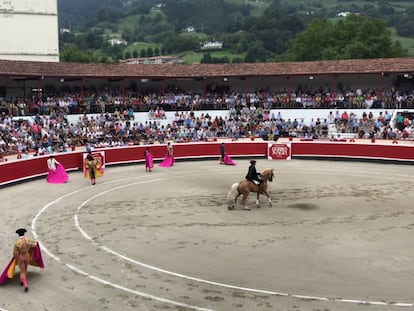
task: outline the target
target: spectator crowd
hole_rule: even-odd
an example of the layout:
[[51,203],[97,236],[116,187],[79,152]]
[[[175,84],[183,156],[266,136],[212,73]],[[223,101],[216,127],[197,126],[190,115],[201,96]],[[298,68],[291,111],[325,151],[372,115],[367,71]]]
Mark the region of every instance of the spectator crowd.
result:
[[[396,117],[396,125],[392,127],[390,110],[397,108],[412,108],[414,96],[414,92],[400,92],[393,89],[380,95],[372,90],[358,90],[339,92],[334,96],[327,92],[306,92],[299,90],[291,94],[289,100],[287,92],[283,91],[272,94],[263,91],[244,94],[224,94],[210,93],[206,96],[182,92],[168,93],[163,95],[155,93],[131,94],[124,98],[115,91],[105,91],[87,94],[84,100],[80,100],[79,96],[74,94],[62,94],[58,96],[39,96],[35,99],[0,99],[0,155],[15,153],[20,154],[23,158],[33,153],[39,155],[55,152],[64,152],[77,146],[112,147],[129,145],[162,143],[166,140],[178,142],[183,141],[204,141],[212,138],[225,137],[236,139],[253,136],[276,141],[279,137],[296,137],[329,138],[330,130],[334,127],[336,133],[354,133],[357,137],[389,139],[407,139],[411,137],[413,128],[411,120],[401,114]],[[289,108],[313,109],[324,108],[333,109],[324,117],[305,121],[300,114],[295,119],[283,118],[283,110]],[[147,113],[147,120],[142,122],[135,121],[135,112]],[[353,113],[348,114],[347,109],[360,109],[365,109],[360,118]],[[77,122],[69,122],[68,114],[80,114]],[[175,111],[174,116],[171,120],[167,120],[166,111]],[[225,110],[226,114],[209,115],[215,110]],[[201,112],[198,117],[194,111]]]

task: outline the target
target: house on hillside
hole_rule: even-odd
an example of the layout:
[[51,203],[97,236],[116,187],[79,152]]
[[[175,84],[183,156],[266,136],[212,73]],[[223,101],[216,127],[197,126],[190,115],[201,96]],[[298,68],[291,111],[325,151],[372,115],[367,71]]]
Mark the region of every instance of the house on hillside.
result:
[[116,38],[112,38],[107,41],[112,45],[110,46],[121,45],[127,45],[127,41],[123,39]]
[[352,13],[350,12],[341,12],[336,15],[338,17],[346,17],[350,15]]
[[61,34],[66,33],[71,33],[71,30],[68,28],[60,28],[60,33],[63,33]]
[[200,49],[203,50],[207,50],[222,49],[223,47],[223,42],[216,41],[210,42],[212,41],[208,41],[201,44]]
[[169,56],[155,56],[153,57],[133,58],[126,59],[121,61],[121,63],[130,64],[146,64],[150,65],[159,64],[180,64],[183,62],[180,58]]

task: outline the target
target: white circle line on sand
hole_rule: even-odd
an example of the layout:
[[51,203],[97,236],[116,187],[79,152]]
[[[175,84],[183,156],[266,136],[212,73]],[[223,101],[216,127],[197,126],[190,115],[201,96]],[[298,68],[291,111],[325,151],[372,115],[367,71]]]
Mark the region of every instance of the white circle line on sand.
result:
[[[75,225],[84,237],[91,241],[103,250],[119,257],[125,260],[149,269],[171,275],[207,284],[240,290],[271,295],[313,300],[339,302],[356,304],[373,305],[393,306],[402,307],[413,307],[414,303],[406,303],[350,299],[334,298],[297,294],[293,294],[274,291],[264,290],[246,287],[241,287],[234,285],[211,281],[177,273],[143,263],[130,258],[97,243],[81,228],[79,221],[78,213],[83,206],[95,198],[114,190],[142,183],[146,183],[164,180],[171,178],[163,178],[161,179],[147,180],[120,186],[99,193],[85,201],[79,206],[74,217]],[[180,305],[181,303],[129,289],[124,287],[88,274],[71,265],[64,263],[67,267],[90,278],[100,282],[137,295],[176,305]],[[36,215],[35,220],[45,209],[66,197],[86,189],[83,188],[60,197],[47,205]],[[355,176],[376,177],[365,174],[355,173],[349,171],[344,175]],[[139,177],[132,177],[109,182],[103,184],[117,183],[120,181],[137,178]],[[52,254],[42,245],[50,257],[62,262],[60,259]],[[195,306],[186,306],[195,310],[208,310]],[[191,175],[174,176],[173,178],[179,178],[191,176]],[[34,221],[32,227],[33,233],[35,228]],[[384,177],[384,179],[396,179],[394,178]],[[345,172],[341,171],[342,175]]]
[[[356,304],[375,305],[391,306],[410,307],[414,306],[414,303],[403,303],[391,302],[375,301],[352,299],[329,298],[327,297],[312,296],[299,294],[292,294],[280,292],[244,287],[223,283],[211,281],[186,275],[167,270],[140,262],[119,253],[96,242],[82,229],[79,221],[78,214],[85,204],[87,204],[95,198],[113,191],[139,184],[164,180],[169,179],[167,178],[147,181],[142,181],[121,186],[101,192],[95,195],[82,203],[78,208],[74,217],[75,221],[75,225],[85,238],[92,241],[96,246],[105,251],[123,259],[129,262],[155,271],[190,280],[211,285],[252,292],[277,296],[282,296],[303,299],[316,300],[323,301],[344,302]],[[364,177],[375,177],[377,176],[366,175],[352,172],[345,175]],[[191,176],[192,175],[186,175],[184,176],[179,176],[179,178]],[[386,177],[386,179],[396,179],[392,178]]]
[[[168,299],[138,291],[131,289],[115,283],[111,282],[90,274],[80,269],[75,266],[68,263],[64,262],[57,256],[52,253],[39,241],[39,243],[44,252],[48,255],[53,259],[63,264],[68,268],[77,273],[101,283],[121,290],[142,297],[150,299],[164,303],[173,305],[198,311],[214,311],[214,309],[210,309],[191,305]],[[38,237],[35,230],[36,226],[36,221],[43,213],[47,209],[64,198],[85,190],[85,188],[82,188],[64,195],[53,201],[49,203],[40,210],[36,215],[32,222],[32,229],[34,238],[37,239]],[[123,179],[104,183],[108,184],[121,181],[131,179],[129,178]]]

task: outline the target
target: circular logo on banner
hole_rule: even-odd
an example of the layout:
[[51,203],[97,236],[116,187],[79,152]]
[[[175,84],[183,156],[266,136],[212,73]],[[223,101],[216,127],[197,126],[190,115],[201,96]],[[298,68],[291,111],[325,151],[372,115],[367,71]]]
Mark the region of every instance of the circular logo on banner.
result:
[[271,144],[268,151],[269,153],[269,157],[275,160],[285,160],[289,158],[290,158],[290,148],[288,145],[284,144]]

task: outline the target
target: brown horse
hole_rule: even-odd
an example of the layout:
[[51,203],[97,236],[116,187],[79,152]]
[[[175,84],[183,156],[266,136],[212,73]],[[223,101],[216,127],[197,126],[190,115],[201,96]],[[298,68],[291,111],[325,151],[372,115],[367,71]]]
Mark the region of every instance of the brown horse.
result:
[[266,169],[261,172],[261,176],[264,181],[262,184],[258,185],[254,184],[253,182],[248,180],[244,180],[238,183],[234,183],[231,187],[231,189],[228,195],[228,199],[232,201],[232,205],[229,205],[228,209],[233,210],[237,205],[237,201],[238,197],[242,195],[242,204],[245,210],[251,210],[247,205],[247,199],[250,192],[254,192],[257,193],[256,206],[259,207],[259,195],[264,194],[268,198],[269,206],[270,207],[272,206],[272,202],[270,197],[267,191],[268,186],[268,182],[272,182],[274,177],[274,169]]

